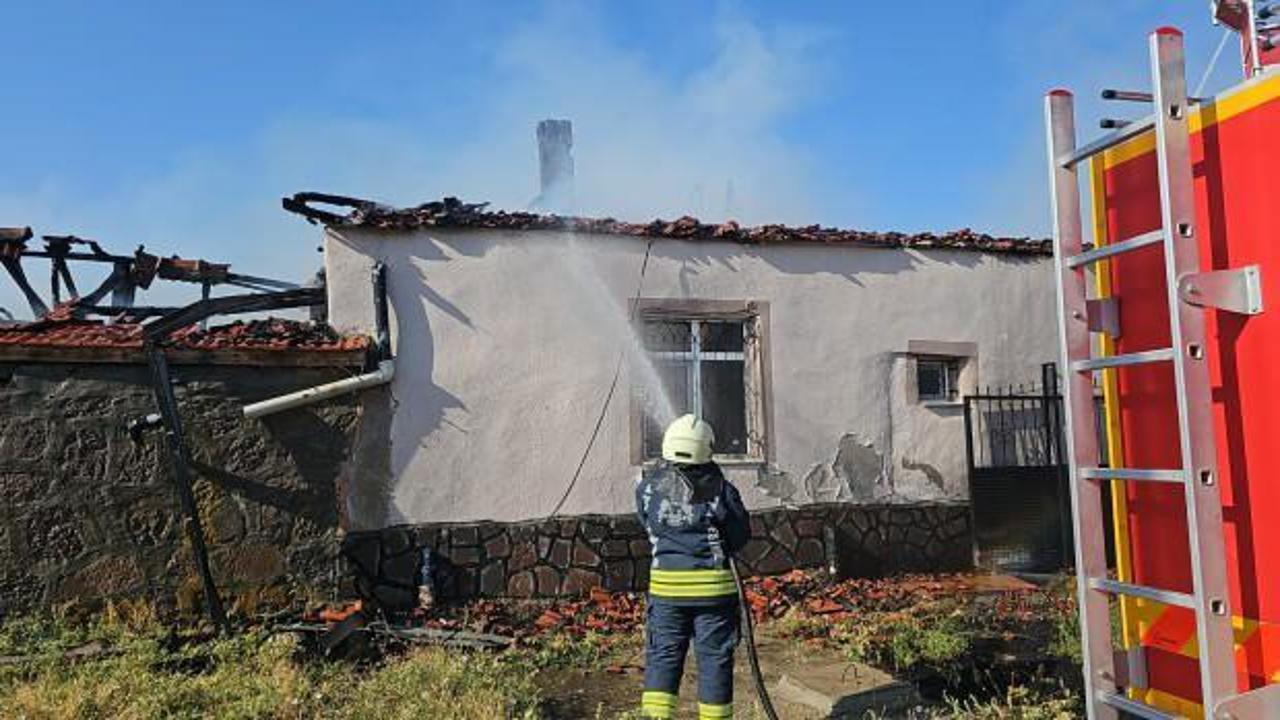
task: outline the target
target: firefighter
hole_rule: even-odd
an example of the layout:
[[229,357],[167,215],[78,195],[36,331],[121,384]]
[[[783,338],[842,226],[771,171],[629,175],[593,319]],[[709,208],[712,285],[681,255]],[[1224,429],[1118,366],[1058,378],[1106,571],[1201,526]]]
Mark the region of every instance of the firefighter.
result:
[[699,719],[706,720],[732,718],[734,652],[739,638],[740,607],[729,559],[746,544],[750,534],[748,514],[736,488],[725,479],[718,465],[712,460],[713,430],[706,421],[687,414],[674,421],[663,434],[661,461],[643,473],[636,490],[637,515],[648,532],[652,554],[646,628],[646,666],[641,715],[651,718],[673,718],[686,655],[691,641],[698,666]]

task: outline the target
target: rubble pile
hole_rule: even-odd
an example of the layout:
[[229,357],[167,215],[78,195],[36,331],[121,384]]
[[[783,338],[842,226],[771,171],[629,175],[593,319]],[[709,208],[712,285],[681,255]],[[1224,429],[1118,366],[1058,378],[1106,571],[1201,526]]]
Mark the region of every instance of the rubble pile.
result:
[[[853,579],[835,582],[823,571],[794,570],[782,575],[745,580],[747,600],[758,623],[780,618],[794,612],[808,617],[820,616],[834,623],[853,619],[864,613],[900,611],[936,599],[979,594],[988,595],[1004,618],[1035,613],[1037,606],[1025,599],[1038,588],[1011,578],[971,575],[911,575],[882,579]],[[638,632],[645,622],[645,601],[642,593],[614,593],[595,587],[586,598],[574,600],[480,600],[462,604],[415,609],[407,618],[407,624],[445,631],[474,631],[525,640],[552,633],[579,635],[590,633],[611,635]],[[320,609],[309,613],[306,620],[336,623],[362,606],[358,603],[341,607]]]
[[525,638],[556,632],[582,635],[592,632],[606,634],[626,634],[636,631],[643,626],[645,618],[643,596],[635,593],[612,593],[601,588],[594,588],[588,597],[580,600],[543,602],[533,601],[505,601],[484,600],[445,610],[440,614],[422,615],[426,627],[445,630],[465,628],[517,638]]
[[1034,586],[1011,577],[958,574],[928,575],[906,575],[881,579],[851,579],[833,582],[821,571],[795,570],[780,576],[749,579],[746,583],[747,599],[758,622],[782,617],[793,611],[810,616],[823,616],[833,621],[847,620],[866,612],[894,612],[940,598],[982,594],[994,597],[1015,597],[1037,590]]
[[257,349],[360,349],[366,344],[368,339],[343,336],[326,324],[298,321],[279,318],[268,318],[248,321],[235,321],[225,325],[204,329],[194,326],[175,332],[172,337],[173,344],[189,348],[206,349],[249,347]]

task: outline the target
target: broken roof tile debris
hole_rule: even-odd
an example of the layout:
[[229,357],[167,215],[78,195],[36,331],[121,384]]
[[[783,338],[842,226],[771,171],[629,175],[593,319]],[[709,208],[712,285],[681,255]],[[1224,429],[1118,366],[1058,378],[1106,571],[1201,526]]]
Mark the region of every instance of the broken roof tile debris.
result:
[[172,336],[174,344],[189,348],[210,349],[233,347],[246,347],[260,349],[297,349],[342,351],[363,350],[369,346],[369,337],[342,335],[326,324],[297,321],[277,318],[235,322],[203,330],[195,326],[177,332]]
[[[624,222],[611,218],[587,218],[525,212],[489,211],[486,203],[466,203],[452,197],[410,208],[397,209],[376,202],[349,197],[303,191],[281,201],[285,209],[331,227],[364,227],[385,230],[411,230],[425,228],[532,230],[603,234],[696,241],[721,241],[755,245],[790,243],[893,248],[962,250],[1027,255],[1051,255],[1051,240],[1022,237],[998,237],[965,229],[938,234],[861,231],[812,226],[794,227],[772,224],[746,228],[731,220],[718,224],[704,223],[695,218],[686,216],[673,221],[657,220],[647,223]],[[345,215],[317,208],[313,204],[353,208]]]
[[[296,350],[330,352],[363,352],[369,347],[369,340],[366,336],[343,335],[326,325],[278,318],[268,318],[248,321],[238,321],[206,329],[192,326],[173,333],[166,345],[177,349],[200,350]],[[33,322],[0,327],[0,346],[79,349],[98,348],[141,349],[143,345],[142,323],[111,323],[74,319],[59,306],[43,319]]]
[[[985,596],[1010,598],[1041,592],[1035,585],[1007,576],[986,576],[975,574],[918,574],[879,579],[859,578],[839,580],[820,570],[793,570],[777,576],[746,578],[747,601],[757,622],[779,619],[794,610],[803,616],[822,616],[831,621],[854,620],[868,612],[895,612],[942,597]],[[595,586],[584,598],[523,601],[484,599],[412,611],[408,622],[440,630],[473,630],[520,639],[557,632],[581,635],[590,632],[609,634],[634,632],[645,623],[643,593],[613,592]],[[335,624],[363,608],[360,602],[310,611],[302,619]]]

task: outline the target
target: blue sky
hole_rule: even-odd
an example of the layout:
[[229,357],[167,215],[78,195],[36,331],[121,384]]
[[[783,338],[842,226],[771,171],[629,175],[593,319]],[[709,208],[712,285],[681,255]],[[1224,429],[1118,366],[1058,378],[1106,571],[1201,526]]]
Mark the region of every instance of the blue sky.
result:
[[[317,230],[279,209],[279,197],[301,190],[335,191],[407,206],[446,195],[522,210],[538,190],[534,123],[545,116],[573,119],[581,212],[641,220],[691,213],[705,218],[914,231],[967,228],[1022,235],[1048,233],[1040,96],[1057,84],[1078,91],[1083,132],[1092,134],[1102,104],[1091,99],[1102,86],[1147,87],[1146,33],[1168,23],[1187,31],[1188,76],[1197,83],[1220,37],[1202,0],[1104,0],[918,3],[908,12],[895,2],[602,2],[165,3],[8,3],[0,14],[8,31],[0,78],[6,99],[0,135],[8,140],[0,183],[0,225],[31,224],[38,233],[76,233],[124,251],[143,243],[152,251],[230,262],[243,272],[300,280],[318,267]],[[1210,93],[1238,80],[1238,51],[1229,44],[1205,90]],[[5,280],[0,282],[0,306],[21,310]]]

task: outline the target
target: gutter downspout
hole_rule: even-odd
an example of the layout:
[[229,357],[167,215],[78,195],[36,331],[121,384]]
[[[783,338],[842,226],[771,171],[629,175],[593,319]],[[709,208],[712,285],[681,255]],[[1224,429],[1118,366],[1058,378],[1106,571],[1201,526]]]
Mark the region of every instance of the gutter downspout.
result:
[[385,264],[378,262],[373,267],[372,278],[376,330],[374,344],[378,365],[374,371],[271,398],[244,406],[243,413],[246,418],[257,418],[283,411],[320,402],[330,398],[389,383],[394,377],[394,365],[390,348],[389,321]]
[[394,378],[394,362],[390,360],[382,360],[376,371],[355,376],[279,396],[244,406],[243,413],[246,418],[257,418],[290,409],[320,402],[337,396],[388,383]]

